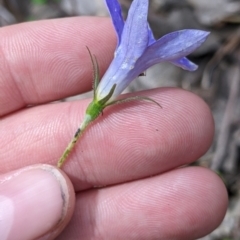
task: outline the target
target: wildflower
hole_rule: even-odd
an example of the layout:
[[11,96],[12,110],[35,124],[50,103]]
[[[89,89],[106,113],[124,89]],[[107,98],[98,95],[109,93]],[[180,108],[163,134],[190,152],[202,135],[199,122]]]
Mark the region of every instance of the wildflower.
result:
[[182,30],[170,33],[157,40],[154,37],[147,20],[149,0],[134,0],[131,5],[126,22],[123,19],[120,5],[117,0],[105,0],[114,25],[118,40],[117,47],[114,54],[114,58],[99,84],[99,70],[97,61],[95,56],[91,54],[89,50],[94,70],[94,98],[87,108],[85,116],[82,123],[57,164],[60,168],[78,139],[89,123],[96,119],[101,113],[105,107],[116,103],[138,99],[146,99],[155,102],[154,100],[142,97],[134,97],[121,100],[116,99],[128,85],[143,72],[151,66],[161,62],[166,61],[171,63],[186,70],[193,71],[197,69],[197,66],[185,57],[200,46],[206,39],[209,33],[201,30]]

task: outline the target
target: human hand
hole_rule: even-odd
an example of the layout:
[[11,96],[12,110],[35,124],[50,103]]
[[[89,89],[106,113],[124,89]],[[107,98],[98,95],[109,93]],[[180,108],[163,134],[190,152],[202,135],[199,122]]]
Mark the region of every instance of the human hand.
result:
[[[205,153],[211,144],[214,128],[210,110],[202,100],[193,94],[180,89],[168,88],[154,89],[137,94],[153,98],[160,103],[164,109],[159,109],[155,104],[141,102],[133,102],[109,107],[99,119],[91,125],[74,149],[63,168],[68,177],[60,170],[45,164],[55,165],[80,123],[89,100],[48,104],[50,102],[91,89],[92,68],[86,45],[96,55],[100,64],[101,74],[105,71],[111,59],[115,45],[115,35],[110,20],[103,18],[70,18],[26,23],[0,29],[0,47],[1,51],[0,68],[0,117],[0,140],[1,144],[0,159],[0,214],[1,218],[0,231],[1,239],[55,239],[58,234],[57,239],[173,239],[195,239],[207,234],[216,228],[224,217],[227,205],[227,195],[224,185],[217,175],[206,169],[198,167],[179,167],[193,162]],[[100,189],[95,186],[105,186]]]

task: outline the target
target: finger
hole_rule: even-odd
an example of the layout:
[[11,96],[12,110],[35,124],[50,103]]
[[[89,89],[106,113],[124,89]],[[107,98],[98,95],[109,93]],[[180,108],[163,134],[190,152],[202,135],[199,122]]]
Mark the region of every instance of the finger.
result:
[[163,239],[173,239],[177,240],[196,239],[204,236],[214,230],[221,222],[225,214],[227,206],[227,194],[224,186],[221,180],[214,174],[207,169],[195,168],[185,168],[172,171],[161,175],[150,178],[112,187],[92,190],[78,195],[74,215],[70,223],[64,231],[57,239],[114,239],[118,240],[123,239],[127,239],[131,240],[136,239],[140,240]]
[[[152,98],[162,104],[162,109],[152,103],[136,102],[109,107],[87,130],[75,147],[64,166],[64,170],[74,184],[76,190],[80,190],[90,186],[114,184],[154,175],[194,161],[206,152],[212,142],[213,132],[213,121],[209,108],[200,98],[191,93],[180,89],[168,88],[137,93]],[[39,162],[43,163],[56,164],[66,146],[77,129],[89,100],[77,102],[54,104],[32,108],[12,115],[0,121],[0,140],[2,144],[0,172],[4,172],[23,166]]]
[[1,54],[0,63],[0,101],[1,105],[0,112],[0,116],[11,112],[21,108],[27,105],[32,105],[55,100],[83,92],[90,89],[92,80],[92,67],[89,55],[87,51],[86,46],[97,56],[100,66],[100,72],[104,73],[112,57],[115,44],[115,36],[110,21],[106,18],[99,18],[79,17],[77,18],[68,18],[25,23],[3,28],[0,29],[1,40],[0,41],[0,50]]
[[0,213],[1,219],[0,230],[1,240],[10,239],[36,239],[47,234],[49,239],[58,235],[68,223],[72,215],[75,202],[75,196],[72,185],[66,175],[58,169],[48,165],[36,165],[5,174],[0,177]]

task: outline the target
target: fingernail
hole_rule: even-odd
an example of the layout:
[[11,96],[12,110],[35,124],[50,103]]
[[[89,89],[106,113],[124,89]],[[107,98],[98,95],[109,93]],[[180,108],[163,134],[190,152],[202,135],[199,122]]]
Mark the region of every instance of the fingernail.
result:
[[35,165],[1,176],[0,181],[0,232],[1,240],[10,239],[16,240],[17,239],[36,239],[49,232],[62,222],[66,216],[69,203],[69,192],[66,180],[59,170],[49,165]]

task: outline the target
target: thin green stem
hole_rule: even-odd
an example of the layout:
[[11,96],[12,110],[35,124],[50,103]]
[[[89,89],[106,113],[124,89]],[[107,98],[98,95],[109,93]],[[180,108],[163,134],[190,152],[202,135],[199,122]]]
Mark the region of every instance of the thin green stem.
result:
[[57,167],[61,168],[68,156],[74,147],[77,141],[82,134],[83,133],[83,129],[82,131],[79,127],[76,133],[73,138],[68,145],[65,150],[58,162],[57,165]]
[[93,121],[93,119],[87,114],[86,114],[82,124],[81,125],[76,132],[74,136],[70,142],[69,143],[59,160],[57,164],[57,167],[61,168],[64,163],[66,160],[68,156],[74,147],[80,137],[83,133],[86,128],[89,124],[89,123]]

